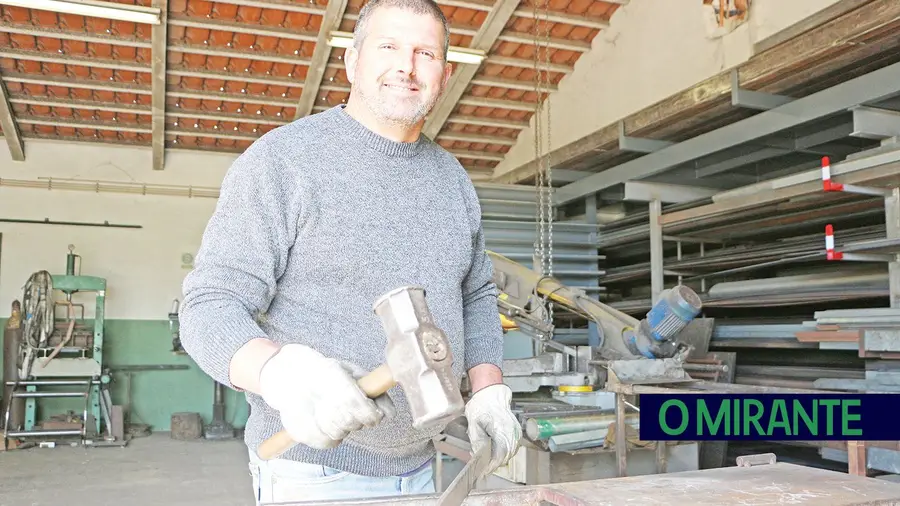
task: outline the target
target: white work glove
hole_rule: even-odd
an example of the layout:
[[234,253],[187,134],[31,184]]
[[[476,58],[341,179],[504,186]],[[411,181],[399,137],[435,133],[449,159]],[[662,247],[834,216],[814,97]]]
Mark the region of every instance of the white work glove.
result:
[[328,358],[310,347],[299,344],[287,344],[263,366],[259,377],[261,395],[267,404],[280,413],[282,425],[294,441],[318,449],[335,448],[350,432],[376,426],[383,418],[392,416],[396,413],[388,395],[382,395],[376,400],[369,399],[357,385],[355,379],[365,374],[358,366]]
[[477,453],[484,445],[491,445],[491,461],[484,471],[484,476],[491,474],[498,468],[506,464],[514,455],[517,451],[522,434],[521,426],[517,419],[510,409],[511,397],[511,389],[503,383],[485,387],[474,394],[465,406],[465,415],[469,425],[467,431],[473,454]]

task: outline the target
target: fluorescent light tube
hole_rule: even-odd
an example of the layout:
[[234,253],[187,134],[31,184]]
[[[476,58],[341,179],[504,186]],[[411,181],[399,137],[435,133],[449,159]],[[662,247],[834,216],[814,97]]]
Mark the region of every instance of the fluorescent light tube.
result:
[[86,0],[0,0],[0,5],[4,5],[71,14],[139,23],[156,25],[160,24],[160,16],[159,9]]
[[476,65],[481,64],[485,57],[485,53],[482,51],[459,47],[454,47],[449,49],[448,54],[448,60],[454,62],[466,64],[474,64]]
[[[485,53],[481,51],[458,47],[451,47],[448,51],[448,61],[465,64],[479,64],[485,59]],[[334,31],[329,34],[328,45],[333,47],[344,48],[352,47],[353,43],[353,37],[351,33],[345,32]]]
[[352,35],[345,32],[338,32],[334,31],[329,33],[328,44],[329,46],[341,48],[348,48],[352,47],[353,43],[353,39]]

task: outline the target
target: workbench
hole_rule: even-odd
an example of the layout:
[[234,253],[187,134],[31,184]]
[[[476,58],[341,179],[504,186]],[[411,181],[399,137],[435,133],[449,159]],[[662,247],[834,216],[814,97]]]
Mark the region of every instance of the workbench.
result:
[[[722,393],[735,394],[825,394],[827,390],[787,388],[712,382],[692,379],[677,365],[669,359],[654,361],[610,361],[609,375],[605,390],[616,393],[616,406],[617,426],[624,426],[629,396],[633,401],[642,394],[664,394],[668,395]],[[865,441],[847,441],[849,475],[866,476],[867,471]],[[618,477],[627,476],[628,467],[627,456],[630,452],[626,444],[624,431],[617,431],[614,446],[618,464]],[[666,473],[666,459],[661,450],[665,447],[657,442],[658,454],[658,473]],[[650,380],[643,369],[649,368],[664,371],[664,375]]]
[[[757,506],[778,504],[839,506],[855,504],[876,505],[900,504],[900,484],[892,482],[821,469],[785,463],[767,463],[745,467],[728,467],[715,469],[522,487],[499,490],[472,491],[463,505],[471,506],[608,506],[631,504],[645,506],[719,506],[728,505]],[[348,506],[352,504],[371,506],[428,506],[437,504],[438,494],[394,497],[382,499],[280,503],[289,506],[311,505],[326,506]]]

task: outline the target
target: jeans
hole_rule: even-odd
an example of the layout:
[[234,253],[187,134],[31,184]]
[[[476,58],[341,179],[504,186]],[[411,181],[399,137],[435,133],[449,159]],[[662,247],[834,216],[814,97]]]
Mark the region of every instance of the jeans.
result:
[[389,477],[371,477],[353,474],[324,466],[279,459],[263,461],[251,449],[249,464],[255,498],[257,506],[271,503],[328,500],[360,499],[415,494],[429,494],[435,492],[433,477],[433,463],[429,462],[420,469],[410,475]]

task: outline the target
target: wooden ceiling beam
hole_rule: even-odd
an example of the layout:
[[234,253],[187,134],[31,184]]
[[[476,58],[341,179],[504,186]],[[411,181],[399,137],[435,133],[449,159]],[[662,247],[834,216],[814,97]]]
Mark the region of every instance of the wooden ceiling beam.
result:
[[15,161],[25,161],[24,144],[16,123],[6,87],[1,76],[0,78],[0,127],[2,127],[3,135],[7,142],[11,157]]
[[152,118],[151,122],[152,136],[152,170],[163,170],[165,165],[165,123],[167,76],[167,36],[168,0],[153,0],[152,6],[160,9],[160,24],[151,26],[151,87],[152,93],[151,100]]
[[533,70],[536,66],[541,71],[556,72],[566,74],[573,72],[574,67],[564,64],[541,61],[535,62],[533,58],[529,59],[523,58],[510,57],[495,55],[489,55],[483,63],[504,66],[508,66]]
[[44,51],[37,50],[7,49],[0,49],[0,57],[21,60],[27,60],[45,63],[54,63],[68,65],[74,65],[115,70],[121,70],[144,73],[152,72],[152,66],[140,63],[130,63],[126,60],[120,60],[109,58],[99,58],[81,55],[61,55]]
[[581,15],[571,14],[551,11],[547,13],[546,9],[538,8],[536,16],[533,8],[520,8],[515,11],[514,16],[531,19],[545,20],[554,23],[559,23],[596,29],[605,29],[609,27],[609,22],[605,20],[594,19]]
[[[423,131],[426,135],[432,138],[436,137],[465,93],[481,65],[458,65],[442,97],[426,121]],[[487,52],[491,49],[518,7],[520,0],[497,0],[471,42],[470,48]]]
[[464,124],[496,128],[525,129],[530,128],[530,122],[522,120],[515,120],[485,116],[452,115],[448,118],[447,123],[453,123]]
[[484,97],[469,96],[461,98],[456,102],[460,105],[468,105],[476,107],[480,107],[500,109],[516,110],[526,112],[534,112],[536,105],[532,103],[522,101],[499,99]]
[[[53,99],[25,95],[21,96],[9,96],[9,103],[15,104],[97,111],[127,114],[152,115],[152,107],[129,104],[119,104],[89,100]],[[253,124],[260,124],[280,126],[287,124],[290,120],[237,113],[218,112],[212,113],[201,110],[187,110],[179,108],[169,107],[166,110],[166,118],[205,120],[221,122],[231,122]]]
[[86,110],[127,114],[131,114],[152,115],[152,107],[129,104],[118,104],[111,102],[100,102],[92,100],[55,99],[28,95],[10,96],[8,101],[13,104],[29,105],[47,107],[53,107],[82,110]]
[[495,3],[490,0],[437,0],[437,3],[452,7],[459,7],[473,10],[489,12],[496,7]]
[[311,63],[310,59],[299,56],[288,56],[266,51],[257,51],[249,52],[236,49],[228,49],[181,42],[171,42],[169,45],[169,51],[187,54],[193,54],[231,58],[244,59],[252,61],[262,61],[276,63],[285,63],[295,65],[307,66]]
[[180,15],[176,17],[170,17],[168,23],[172,26],[187,27],[228,32],[295,40],[313,42],[318,41],[318,33],[310,31],[301,31],[288,28],[263,25],[211,19],[200,20],[189,16]]
[[302,4],[295,1],[297,0],[216,0],[216,3],[230,4],[245,7],[255,7],[260,8],[282,10],[290,12],[294,12],[318,15],[325,15],[326,8],[312,3]]
[[516,144],[517,140],[513,138],[494,135],[474,134],[462,132],[444,131],[437,136],[439,140],[453,141],[470,143],[499,145],[512,146]]
[[[533,81],[529,81],[514,79],[510,79],[488,76],[481,76],[472,79],[471,84],[476,85],[524,91],[536,91],[536,86]],[[558,91],[558,85],[548,83],[543,85],[543,89],[548,92],[553,92]]]
[[503,160],[506,154],[502,153],[484,152],[479,151],[463,150],[450,149],[448,152],[458,158],[472,160],[478,160],[495,161],[499,162]]
[[20,24],[0,24],[0,32],[5,33],[27,35],[64,40],[70,40],[91,43],[96,43],[143,48],[152,48],[151,42],[141,38],[96,34],[67,30]]
[[329,0],[323,15],[317,39],[298,105],[295,111],[294,120],[307,116],[313,112],[313,107],[318,96],[324,75],[329,63],[331,53],[333,48],[328,44],[329,33],[340,28],[340,24],[346,10],[348,2],[347,0]]
[[134,83],[127,83],[112,81],[103,81],[96,79],[89,79],[73,78],[53,76],[36,76],[31,74],[13,73],[4,74],[4,79],[8,82],[13,82],[27,84],[64,87],[76,89],[85,89],[99,91],[106,91],[116,93],[125,93],[145,95],[152,95],[151,87],[145,85]]
[[48,116],[23,116],[17,119],[17,123],[32,125],[61,127],[68,128],[98,130],[135,133],[148,134],[152,134],[152,129],[142,125],[134,124],[125,124],[117,122],[71,119],[65,120]]
[[537,37],[536,41],[534,35],[525,33],[507,32],[498,36],[497,40],[507,42],[556,49],[566,50],[576,52],[588,52],[592,47],[590,42],[560,38],[551,38]]
[[167,116],[172,118],[202,120],[206,120],[220,122],[230,122],[252,124],[282,126],[289,123],[289,120],[283,119],[277,119],[269,117],[255,116],[237,113],[225,113],[221,112],[211,113],[193,110],[187,110],[179,108],[175,109],[170,107],[167,111]]
[[287,108],[291,108],[296,107],[296,101],[279,98],[273,98],[246,93],[242,94],[224,92],[200,91],[180,89],[173,89],[170,86],[167,92],[168,97],[183,99],[214,100],[237,103],[246,105],[250,104],[264,106],[273,106]]

